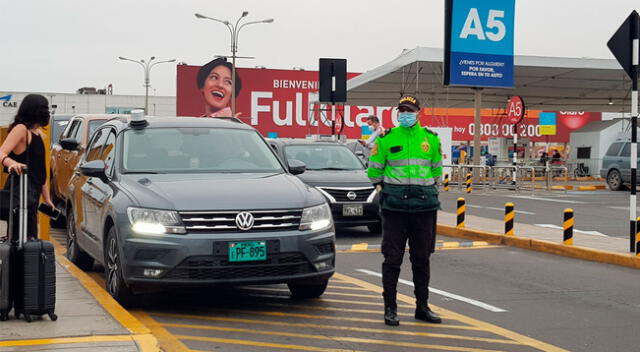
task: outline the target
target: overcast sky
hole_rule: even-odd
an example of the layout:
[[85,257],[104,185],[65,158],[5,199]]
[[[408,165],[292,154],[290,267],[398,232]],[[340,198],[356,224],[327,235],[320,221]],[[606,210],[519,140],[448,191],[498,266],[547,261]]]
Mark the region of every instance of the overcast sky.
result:
[[[140,59],[155,56],[159,59],[174,59],[193,65],[201,65],[217,55],[230,54],[230,32],[220,23],[195,18],[194,13],[198,12],[215,18],[236,20],[244,9],[250,12],[247,20],[275,19],[275,23],[246,26],[239,35],[238,55],[256,57],[251,60],[240,60],[238,67],[265,66],[269,68],[290,69],[294,67],[316,70],[319,57],[347,58],[350,72],[364,72],[385,63],[399,55],[402,50],[418,46],[443,47],[444,0],[415,0],[393,1],[363,0],[239,0],[224,1],[204,0],[100,0],[0,0],[0,91],[74,92],[78,87],[89,86],[102,88],[112,82],[115,94],[144,94],[142,68],[134,63],[119,61],[118,56]],[[612,58],[605,43],[633,9],[638,1],[622,0],[516,0],[515,54],[524,55]],[[175,96],[175,64],[162,64],[153,68],[151,75],[152,94]]]

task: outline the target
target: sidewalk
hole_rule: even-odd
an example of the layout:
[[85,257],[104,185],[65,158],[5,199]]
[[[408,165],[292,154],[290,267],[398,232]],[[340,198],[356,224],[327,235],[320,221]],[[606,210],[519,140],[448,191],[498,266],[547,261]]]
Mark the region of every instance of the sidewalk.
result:
[[486,241],[490,243],[508,245],[540,251],[582,259],[632,267],[640,268],[640,258],[629,252],[629,239],[616,237],[593,235],[574,232],[573,239],[573,245],[563,245],[563,231],[559,229],[551,229],[528,224],[519,224],[516,219],[514,224],[515,236],[504,236],[504,221],[468,215],[465,216],[465,229],[455,228],[457,214],[440,211],[438,215],[438,234],[455,237]]
[[[107,304],[110,298],[103,289],[89,285],[94,281],[70,263],[60,253],[65,250],[56,244],[56,275],[57,279],[56,306],[57,321],[52,323],[46,315],[41,319],[28,323],[23,319],[16,320],[12,312],[9,320],[0,323],[0,351],[45,351],[116,352],[158,351],[155,340],[146,328],[121,308],[111,299],[111,304]],[[0,221],[0,233],[5,233],[5,223]]]

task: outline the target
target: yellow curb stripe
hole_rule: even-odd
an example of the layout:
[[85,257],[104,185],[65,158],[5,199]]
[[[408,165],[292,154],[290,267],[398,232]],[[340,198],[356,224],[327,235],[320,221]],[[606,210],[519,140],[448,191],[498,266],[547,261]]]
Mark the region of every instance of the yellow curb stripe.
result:
[[[520,344],[511,340],[476,337],[436,333],[417,332],[409,331],[381,329],[355,327],[347,326],[338,326],[322,324],[298,323],[292,323],[272,321],[249,319],[218,317],[201,317],[190,315],[172,314],[171,317],[185,319],[195,319],[211,321],[236,323],[247,324],[254,324],[285,327],[318,329],[323,330],[334,330],[380,334],[385,334],[420,337],[428,337],[444,339],[452,339],[481,342],[503,344]],[[208,330],[211,326],[205,325],[162,323],[163,326],[172,327]],[[300,332],[306,330],[296,330]]]
[[358,243],[356,244],[352,244],[351,249],[353,251],[367,251],[368,249],[368,243]]
[[[251,293],[255,292],[256,293],[269,293],[269,291],[276,293],[279,292],[286,292],[287,294],[282,296],[290,297],[289,289],[283,288],[282,289],[278,288],[250,288],[242,290],[245,292]],[[376,295],[364,294],[348,293],[325,291],[323,296],[324,298],[328,293],[329,295],[346,296],[350,297],[369,298],[377,299],[381,297]]]
[[[275,317],[287,317],[309,319],[356,322],[363,323],[374,323],[378,324],[382,321],[379,319],[372,319],[336,316],[332,315],[322,315],[295,313],[290,313],[270,311],[260,311],[224,309],[220,311],[256,315]],[[462,330],[481,331],[485,331],[484,329],[468,326],[444,324],[435,324],[419,322],[404,322],[403,320],[402,325],[434,328]],[[175,318],[201,319],[208,320],[208,317],[203,316],[179,314],[167,313],[150,313],[155,316]],[[379,315],[381,312],[375,312]]]
[[[452,311],[429,304],[439,313],[441,312],[457,320],[476,327],[482,328],[493,333],[510,339],[520,343],[520,344],[529,346],[548,352],[570,352],[566,350],[528,337],[492,324],[477,320]],[[377,286],[365,281],[348,276],[336,272],[333,276],[337,276],[344,280],[363,287],[369,288],[375,292],[382,292],[382,287]],[[397,300],[407,303],[411,303],[415,301],[415,299],[405,295],[397,293]]]
[[116,342],[134,342],[134,337],[130,335],[100,335],[96,336],[70,337],[22,340],[10,340],[0,341],[0,347],[36,346],[39,345],[68,344],[89,343]]
[[437,231],[440,234],[453,237],[471,239],[483,239],[490,243],[504,245],[569,257],[596,262],[606,263],[640,269],[640,258],[632,254],[619,253],[578,246],[566,246],[560,243],[530,238],[511,236],[505,236],[501,234],[485,231],[457,228],[456,227],[438,224]]
[[[330,336],[283,332],[275,331],[261,331],[249,329],[245,329],[224,327],[207,327],[207,330],[211,330],[232,332],[254,334],[272,336],[283,336],[295,338],[320,340],[359,343],[373,344],[377,345],[396,346],[413,348],[418,349],[469,352],[504,352],[498,350],[482,349],[462,347],[428,344],[394,341],[350,337],[336,336]],[[184,340],[211,341],[209,337],[178,335],[177,337]],[[186,326],[175,326],[178,328],[190,328]]]
[[460,243],[458,242],[445,242],[442,244],[442,248],[456,248],[460,247]]
[[368,291],[367,289],[360,287],[352,287],[348,286],[332,285],[331,284],[326,287],[329,289],[350,290],[359,291]]
[[170,333],[164,328],[148,314],[146,312],[139,310],[134,310],[132,313],[142,322],[151,329],[152,334],[157,338],[164,351],[179,352],[190,352],[191,350],[172,334]]

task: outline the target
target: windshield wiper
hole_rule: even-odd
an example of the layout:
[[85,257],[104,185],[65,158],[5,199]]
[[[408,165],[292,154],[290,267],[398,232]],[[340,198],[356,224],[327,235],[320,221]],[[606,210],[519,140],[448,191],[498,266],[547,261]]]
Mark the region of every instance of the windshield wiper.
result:
[[322,170],[334,170],[332,171],[339,170],[337,171],[346,170],[358,170],[356,169],[341,168],[333,167],[328,167],[324,168],[308,168],[307,170],[313,171]]

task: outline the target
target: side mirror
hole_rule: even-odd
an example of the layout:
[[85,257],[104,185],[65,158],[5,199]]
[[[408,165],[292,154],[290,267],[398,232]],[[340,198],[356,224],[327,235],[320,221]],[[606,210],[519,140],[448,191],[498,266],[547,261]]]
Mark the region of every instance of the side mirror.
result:
[[90,177],[95,177],[101,180],[106,183],[109,181],[106,175],[106,163],[102,160],[94,160],[92,161],[86,162],[79,166],[80,172],[84,175]]
[[365,156],[364,152],[360,150],[356,150],[355,153],[356,156],[360,158],[364,158]]
[[63,149],[71,151],[74,151],[79,149],[79,145],[80,143],[74,138],[65,138],[60,140],[60,144]]
[[298,175],[303,173],[306,171],[306,167],[305,163],[299,160],[295,159],[290,159],[288,160],[289,168],[289,172],[294,175]]

